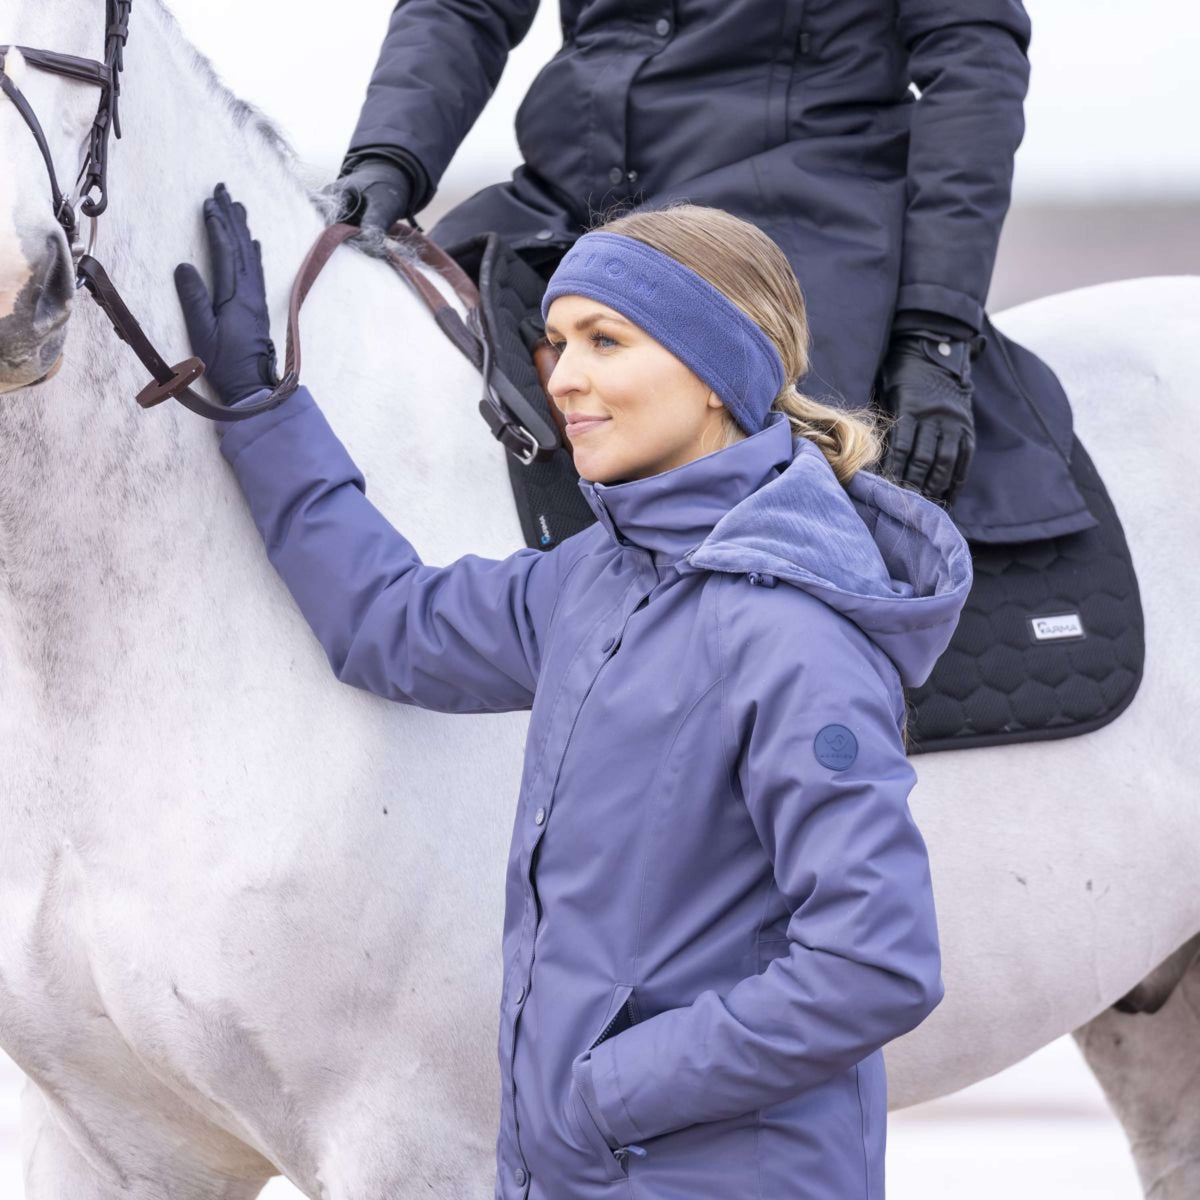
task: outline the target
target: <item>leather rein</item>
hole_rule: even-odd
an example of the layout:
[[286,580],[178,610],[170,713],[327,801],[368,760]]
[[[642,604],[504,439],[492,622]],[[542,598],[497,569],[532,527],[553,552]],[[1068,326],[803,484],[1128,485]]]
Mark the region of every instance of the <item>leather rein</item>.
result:
[[[228,409],[191,389],[204,372],[204,363],[194,356],[170,366],[154,346],[91,251],[95,245],[97,218],[106,210],[109,133],[121,138],[118,105],[123,54],[133,0],[106,0],[105,58],[103,62],[24,46],[0,46],[0,89],[10,99],[32,133],[47,169],[55,216],[67,238],[75,265],[76,288],[85,287],[110,321],[118,337],[128,344],[154,378],[135,396],[140,407],[149,408],[173,397],[192,412],[214,421],[246,420],[281,404],[299,387],[300,359],[299,313],[307,294],[337,246],[361,233],[358,226],[338,222],[324,229],[309,250],[294,281],[289,300],[283,375],[268,396],[252,405]],[[398,221],[387,233],[448,282],[468,312],[465,322],[424,274],[386,242],[383,257],[429,308],[438,326],[483,375],[484,391],[479,408],[493,434],[522,465],[548,460],[561,445],[558,428],[542,416],[494,363],[494,346],[484,324],[478,289],[458,263],[414,227]],[[100,88],[100,100],[73,193],[62,193],[45,133],[29,101],[4,70],[5,57],[12,48],[18,50],[30,66]],[[86,252],[78,239],[77,207],[92,223]]]

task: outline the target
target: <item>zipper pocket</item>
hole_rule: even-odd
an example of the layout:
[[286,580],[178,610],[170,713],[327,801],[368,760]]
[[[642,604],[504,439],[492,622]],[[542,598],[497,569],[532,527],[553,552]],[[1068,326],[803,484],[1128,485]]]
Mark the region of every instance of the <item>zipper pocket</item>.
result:
[[625,999],[599,1035],[589,1046],[589,1050],[595,1048],[610,1038],[637,1024],[640,1018],[638,1012],[632,989],[629,988]]

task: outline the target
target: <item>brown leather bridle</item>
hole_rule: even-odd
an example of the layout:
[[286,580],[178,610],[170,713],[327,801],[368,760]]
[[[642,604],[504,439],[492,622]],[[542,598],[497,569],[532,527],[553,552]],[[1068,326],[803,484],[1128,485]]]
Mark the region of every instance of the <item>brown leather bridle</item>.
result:
[[[101,264],[93,256],[97,218],[107,209],[107,162],[110,130],[119,139],[118,97],[132,0],[106,0],[105,58],[103,62],[24,46],[16,47],[30,66],[100,88],[100,100],[73,194],[63,195],[45,134],[31,104],[3,69],[9,45],[0,46],[0,89],[10,99],[32,133],[47,168],[55,217],[66,235],[75,263],[76,287],[85,287],[108,317],[117,335],[129,345],[154,378],[135,397],[144,409],[173,397],[197,415],[219,421],[244,420],[282,404],[299,386],[300,360],[299,311],[312,285],[337,246],[361,233],[357,226],[340,223],[325,227],[304,259],[290,295],[283,376],[268,396],[253,405],[231,409],[207,399],[190,388],[204,372],[204,362],[193,356],[171,366],[160,355],[122,299]],[[558,426],[546,421],[494,363],[494,349],[481,316],[479,290],[456,262],[416,229],[400,221],[388,231],[388,238],[409,243],[422,262],[439,272],[448,281],[468,311],[465,323],[433,284],[388,245],[383,256],[430,309],[439,326],[484,376],[484,393],[478,407],[498,441],[523,464],[549,459],[561,445]],[[77,206],[93,222],[87,252],[78,242]]]

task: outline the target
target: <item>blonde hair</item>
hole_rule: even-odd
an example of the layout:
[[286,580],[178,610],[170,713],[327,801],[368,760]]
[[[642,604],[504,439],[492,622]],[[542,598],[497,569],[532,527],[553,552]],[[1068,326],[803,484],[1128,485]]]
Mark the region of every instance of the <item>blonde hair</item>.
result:
[[[889,418],[870,408],[842,409],[825,404],[801,392],[794,382],[809,373],[810,334],[804,298],[796,275],[780,247],[757,226],[719,208],[677,201],[660,208],[639,210],[602,221],[589,230],[616,233],[635,238],[673,258],[702,276],[759,325],[780,352],[788,382],[770,406],[787,415],[794,436],[806,437],[819,447],[843,486],[860,470],[874,466],[880,459]],[[723,439],[714,451],[747,436],[728,409],[723,410]]]

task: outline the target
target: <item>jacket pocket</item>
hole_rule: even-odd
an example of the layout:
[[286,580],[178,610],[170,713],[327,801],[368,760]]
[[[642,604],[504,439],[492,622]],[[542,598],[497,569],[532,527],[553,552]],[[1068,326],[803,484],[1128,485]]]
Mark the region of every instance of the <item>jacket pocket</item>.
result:
[[608,1180],[617,1181],[627,1179],[627,1171],[624,1161],[615,1155],[613,1148],[609,1146],[587,1107],[577,1084],[572,1079],[567,1104],[567,1114],[570,1128],[572,1128],[579,1147],[588,1150],[599,1164]]
[[[610,1146],[590,1110],[575,1080],[572,1075],[567,1101],[567,1113],[568,1125],[581,1148],[589,1149],[601,1166],[608,1179],[620,1181],[627,1178],[627,1153],[617,1154],[616,1150],[623,1149]],[[590,1051],[637,1023],[640,1017],[632,986],[617,984],[611,997],[603,1025],[585,1048]]]

